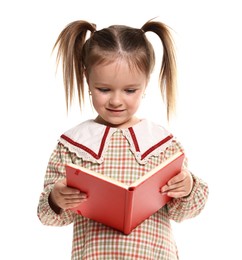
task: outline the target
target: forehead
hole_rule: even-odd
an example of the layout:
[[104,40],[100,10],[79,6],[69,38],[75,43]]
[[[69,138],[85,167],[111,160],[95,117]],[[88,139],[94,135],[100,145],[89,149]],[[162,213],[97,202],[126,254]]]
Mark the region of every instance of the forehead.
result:
[[91,68],[89,76],[89,79],[92,80],[92,79],[99,82],[117,82],[121,82],[124,84],[136,84],[143,83],[144,79],[146,82],[146,74],[142,72],[137,68],[133,65],[130,65],[130,63],[123,59],[115,59],[117,60],[107,63],[106,63],[95,65]]
[[103,76],[107,74],[116,74],[114,75],[120,74],[128,76],[128,75],[137,77],[141,76],[144,77],[145,75],[145,73],[140,70],[135,64],[130,62],[127,60],[120,58],[118,58],[114,60],[108,60],[96,65],[92,66],[91,71],[90,69],[90,74],[95,74],[98,76]]

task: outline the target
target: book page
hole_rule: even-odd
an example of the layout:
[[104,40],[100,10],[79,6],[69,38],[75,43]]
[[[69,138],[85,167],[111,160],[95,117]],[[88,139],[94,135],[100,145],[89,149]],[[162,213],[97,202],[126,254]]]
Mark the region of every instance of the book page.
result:
[[129,190],[131,190],[136,187],[149,178],[159,170],[167,165],[177,158],[183,154],[182,152],[179,152],[170,157],[162,163],[153,169],[149,172],[147,173],[137,180],[130,185]]
[[128,189],[130,187],[124,183],[123,183],[119,181],[104,175],[104,174],[96,172],[86,168],[73,164],[67,164],[70,166],[80,171],[76,174],[81,174],[83,173],[88,174],[97,178],[101,179],[105,181],[116,185],[117,186],[124,188],[124,189]]

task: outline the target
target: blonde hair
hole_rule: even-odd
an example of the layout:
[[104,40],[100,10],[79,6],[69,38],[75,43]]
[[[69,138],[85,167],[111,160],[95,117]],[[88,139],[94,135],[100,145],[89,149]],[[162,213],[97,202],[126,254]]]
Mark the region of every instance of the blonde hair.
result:
[[[71,104],[75,87],[77,88],[80,108],[84,101],[84,77],[89,73],[92,66],[99,64],[106,64],[111,62],[120,57],[125,58],[131,67],[135,67],[145,74],[149,78],[154,68],[155,62],[155,53],[152,45],[144,33],[150,32],[157,34],[161,41],[163,49],[163,54],[159,76],[159,84],[163,99],[165,100],[167,107],[167,113],[168,119],[175,110],[176,82],[176,63],[174,46],[172,37],[170,31],[167,26],[163,23],[156,21],[149,20],[139,29],[123,25],[114,25],[100,30],[96,30],[96,25],[82,20],[72,22],[66,26],[59,36],[55,44],[53,50],[58,46],[57,59],[57,66],[62,57],[62,67],[67,109]],[[89,31],[90,33],[89,37],[86,36]]]

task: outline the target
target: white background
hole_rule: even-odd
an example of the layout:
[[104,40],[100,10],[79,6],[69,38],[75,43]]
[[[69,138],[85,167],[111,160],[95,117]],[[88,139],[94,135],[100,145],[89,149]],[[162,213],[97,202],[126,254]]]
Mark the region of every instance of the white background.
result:
[[[85,1],[63,0],[43,1],[0,1],[0,81],[1,145],[0,232],[1,242],[0,259],[47,259],[70,259],[72,232],[72,226],[64,227],[44,227],[39,221],[36,213],[39,196],[42,190],[45,171],[49,157],[60,134],[72,126],[94,115],[87,103],[87,108],[82,115],[75,105],[68,116],[66,112],[61,78],[59,74],[55,75],[55,57],[50,55],[53,45],[60,31],[70,22],[81,18],[97,24],[98,29],[114,24],[124,24],[139,28],[148,20],[155,17],[173,28],[176,43],[179,74],[178,80],[179,86],[178,106],[177,113],[170,123],[169,128],[180,140],[186,149],[192,171],[208,183],[210,190],[209,200],[203,212],[197,217],[178,224],[172,222],[174,233],[182,260],[217,259],[242,259],[241,246],[241,165],[241,108],[241,93],[242,81],[241,77],[242,47],[241,29],[242,19],[239,0],[167,1],[158,0],[140,1]],[[157,78],[154,74],[140,111],[141,115],[165,125],[163,107],[158,97]],[[161,47],[154,39],[156,49]]]

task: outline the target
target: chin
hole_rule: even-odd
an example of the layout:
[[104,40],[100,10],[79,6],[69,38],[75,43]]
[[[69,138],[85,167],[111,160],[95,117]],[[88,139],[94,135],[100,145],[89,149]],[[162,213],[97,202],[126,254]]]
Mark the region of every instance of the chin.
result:
[[125,122],[107,122],[107,126],[108,125],[111,127],[119,127],[126,124]]
[[127,128],[131,126],[132,126],[132,120],[128,119],[130,120],[122,121],[109,122],[109,124],[111,127],[122,128],[120,127],[124,128]]
[[110,117],[112,118],[106,117],[102,117],[100,116],[98,121],[101,123],[111,127],[116,127],[114,128],[120,127],[124,127],[130,125],[132,121],[132,118],[124,118],[118,117],[120,118],[116,118]]
[[125,125],[129,122],[129,120],[125,121],[127,120],[122,121],[124,120],[120,121],[122,120],[104,120],[106,125],[110,126],[111,127],[119,127]]

